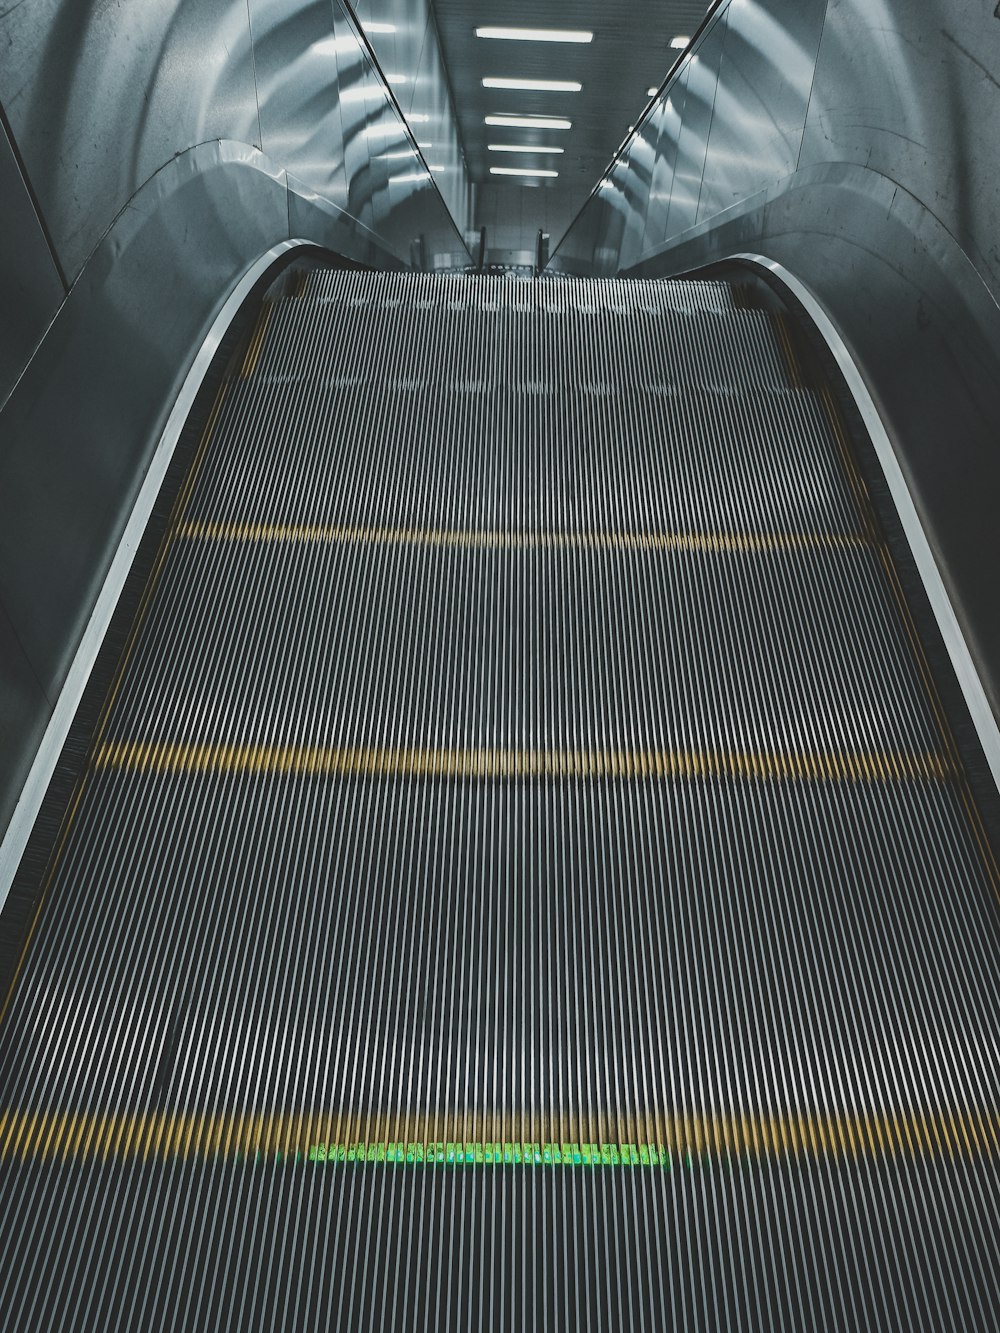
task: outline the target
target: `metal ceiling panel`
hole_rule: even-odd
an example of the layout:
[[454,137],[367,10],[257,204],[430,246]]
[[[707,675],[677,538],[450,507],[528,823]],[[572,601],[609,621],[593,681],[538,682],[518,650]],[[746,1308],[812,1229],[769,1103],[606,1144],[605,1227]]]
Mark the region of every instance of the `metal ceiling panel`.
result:
[[[552,212],[552,196],[590,191],[647,105],[649,88],[661,84],[678,53],[669,46],[673,37],[693,34],[710,7],[708,0],[640,0],[612,9],[593,0],[488,0],[471,6],[467,0],[432,0],[472,182],[494,182],[501,217],[506,194],[514,207],[521,185],[517,178],[490,177],[491,165],[557,169],[560,175],[539,190],[525,191],[520,206],[525,245],[533,243],[535,228],[543,226],[545,211]],[[479,39],[474,35],[477,26],[513,26],[593,30],[595,40],[587,45]],[[573,122],[571,131],[505,130],[485,125],[486,114],[517,114],[567,117]],[[583,85],[579,94],[484,89],[484,76],[575,81]],[[490,142],[562,147],[562,154],[502,154],[489,152]]]

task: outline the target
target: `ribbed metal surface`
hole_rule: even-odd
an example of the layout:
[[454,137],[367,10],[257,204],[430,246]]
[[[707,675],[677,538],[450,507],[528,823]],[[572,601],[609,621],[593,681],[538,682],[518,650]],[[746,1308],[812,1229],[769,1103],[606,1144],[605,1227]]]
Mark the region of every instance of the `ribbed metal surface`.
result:
[[4,1327],[927,1328],[996,1327],[998,1090],[996,874],[865,495],[823,395],[803,386],[786,326],[723,284],[554,283],[323,273],[266,315],[181,499],[138,633],[117,686],[0,1036]]

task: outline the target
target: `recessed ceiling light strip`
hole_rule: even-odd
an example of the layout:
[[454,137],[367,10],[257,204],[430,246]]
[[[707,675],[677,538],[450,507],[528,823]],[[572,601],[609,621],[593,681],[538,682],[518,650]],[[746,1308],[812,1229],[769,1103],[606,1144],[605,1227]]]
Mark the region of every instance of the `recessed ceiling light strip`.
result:
[[551,169],[535,169],[498,167],[490,167],[490,174],[523,177],[537,177],[554,178],[558,176],[558,171]]
[[571,130],[573,121],[563,118],[540,116],[522,116],[498,114],[485,115],[485,124],[496,127],[541,129],[554,131],[559,130]]
[[543,80],[527,79],[486,77],[481,81],[484,87],[492,89],[535,91],[570,92],[579,93],[582,89],[582,85],[575,81]]
[[487,149],[491,152],[556,154],[562,154],[565,150],[561,147],[542,145],[489,144]]
[[477,37],[491,39],[565,43],[586,44],[592,42],[594,33],[590,31],[507,27],[476,27],[475,32]]

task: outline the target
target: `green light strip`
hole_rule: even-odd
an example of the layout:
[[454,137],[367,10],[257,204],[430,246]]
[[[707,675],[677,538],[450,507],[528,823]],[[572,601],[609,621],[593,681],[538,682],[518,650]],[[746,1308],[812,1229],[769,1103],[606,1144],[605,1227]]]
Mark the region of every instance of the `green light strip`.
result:
[[336,1164],[356,1162],[401,1165],[537,1165],[569,1166],[630,1166],[671,1167],[671,1153],[663,1146],[648,1144],[618,1144],[498,1142],[494,1143],[444,1143],[400,1143],[315,1144],[310,1146],[306,1159],[310,1162]]

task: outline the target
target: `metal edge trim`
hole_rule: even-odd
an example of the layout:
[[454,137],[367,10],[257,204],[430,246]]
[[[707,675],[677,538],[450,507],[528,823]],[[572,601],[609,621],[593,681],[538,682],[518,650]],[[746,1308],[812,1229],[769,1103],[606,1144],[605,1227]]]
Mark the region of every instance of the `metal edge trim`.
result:
[[729,254],[725,260],[745,263],[766,270],[790,291],[804,307],[835,358],[868,431],[918,571],[996,786],[1000,789],[1000,726],[991,706],[891,440],[859,368],[828,313],[806,285],[780,263],[756,252]]
[[275,261],[290,250],[315,244],[306,239],[296,238],[279,242],[257,258],[242,276],[218,312],[185,377],[160,436],[88,622],[56,702],[0,846],[0,906],[2,910],[99,651],[123,589],[165,475],[193,403],[224,336],[239,309],[260,278]]

